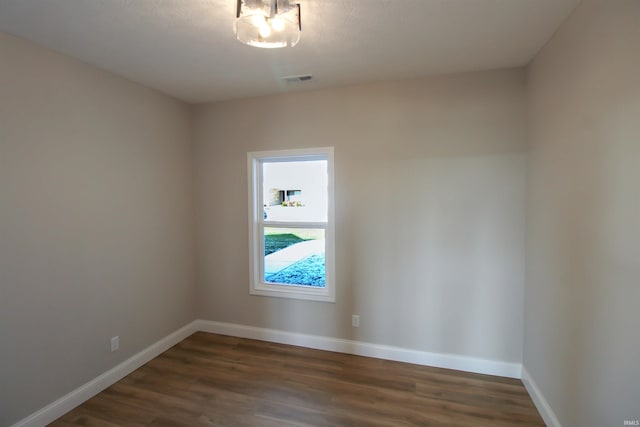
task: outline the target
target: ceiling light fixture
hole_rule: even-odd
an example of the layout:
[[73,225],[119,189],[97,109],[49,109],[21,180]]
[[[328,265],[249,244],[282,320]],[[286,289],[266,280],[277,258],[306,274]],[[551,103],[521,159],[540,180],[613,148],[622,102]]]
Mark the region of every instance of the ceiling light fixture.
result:
[[292,47],[296,45],[300,38],[301,27],[300,4],[287,0],[237,0],[236,17],[234,28],[236,37],[240,42],[254,47],[271,48]]

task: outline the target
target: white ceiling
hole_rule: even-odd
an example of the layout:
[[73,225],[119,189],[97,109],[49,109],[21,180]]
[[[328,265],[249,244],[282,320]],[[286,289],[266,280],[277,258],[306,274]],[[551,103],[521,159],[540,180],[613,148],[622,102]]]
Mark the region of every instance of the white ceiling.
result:
[[[235,0],[0,0],[0,30],[27,39],[189,102],[202,102],[269,94],[306,88],[316,88],[456,72],[523,66],[529,62],[580,0],[301,0],[303,30],[300,43],[293,48],[271,50],[248,47],[235,40],[232,29],[235,16]],[[283,83],[281,76],[312,73],[314,79],[308,83]]]

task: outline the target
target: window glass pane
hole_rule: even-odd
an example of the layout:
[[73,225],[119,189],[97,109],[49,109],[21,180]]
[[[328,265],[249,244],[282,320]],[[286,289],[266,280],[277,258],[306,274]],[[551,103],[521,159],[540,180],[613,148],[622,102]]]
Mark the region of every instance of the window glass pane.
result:
[[325,288],[326,284],[325,265],[325,229],[280,228],[264,227],[264,282],[286,285],[302,285]]
[[274,221],[302,221],[323,222],[327,221],[328,180],[326,160],[313,160],[311,161],[276,162],[266,162],[262,164],[263,170],[263,216],[265,220]]

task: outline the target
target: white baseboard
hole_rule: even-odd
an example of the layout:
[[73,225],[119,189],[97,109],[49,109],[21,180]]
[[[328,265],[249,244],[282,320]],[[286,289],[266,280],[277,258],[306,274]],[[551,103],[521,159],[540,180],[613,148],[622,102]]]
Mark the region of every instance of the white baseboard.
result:
[[563,427],[549,404],[524,366],[522,369],[522,381],[533,401],[538,411],[541,415],[547,427]]
[[[377,344],[347,340],[323,336],[312,335],[205,320],[195,320],[145,349],[111,369],[27,417],[17,423],[12,427],[40,427],[52,422],[89,399],[197,331],[214,333],[330,351],[450,369],[515,378],[521,378],[522,364],[476,358],[458,355],[434,353]],[[530,391],[536,405],[546,421],[543,411],[534,397],[534,392]],[[538,391],[539,396],[551,415],[554,415]],[[551,427],[561,427],[559,423],[555,424],[547,424]],[[537,390],[532,381],[533,388]]]
[[329,337],[288,332],[284,331],[219,322],[202,320],[196,320],[197,329],[202,331],[239,337],[299,346],[310,348],[350,354],[443,368],[521,379],[521,364],[450,354],[434,353],[371,343],[347,340]]
[[20,421],[12,427],[39,427],[47,425],[121,379],[154,358],[197,331],[196,322],[194,321],[158,341],[135,355],[57,400]]

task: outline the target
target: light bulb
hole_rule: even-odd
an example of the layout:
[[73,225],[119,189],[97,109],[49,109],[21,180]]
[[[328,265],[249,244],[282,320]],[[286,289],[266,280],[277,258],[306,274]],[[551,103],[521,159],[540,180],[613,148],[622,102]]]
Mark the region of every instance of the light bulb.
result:
[[275,31],[281,31],[284,29],[285,25],[285,23],[283,19],[278,17],[271,19],[271,25]]
[[268,37],[271,33],[271,29],[267,22],[265,22],[259,26],[259,34],[263,37]]
[[261,15],[253,15],[251,18],[253,25],[257,27],[260,27],[266,23],[265,20],[266,20],[265,16]]

